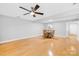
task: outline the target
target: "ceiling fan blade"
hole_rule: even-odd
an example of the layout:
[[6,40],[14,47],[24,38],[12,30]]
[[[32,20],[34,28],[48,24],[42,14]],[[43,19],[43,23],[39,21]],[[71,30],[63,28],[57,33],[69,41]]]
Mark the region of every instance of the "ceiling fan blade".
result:
[[37,14],[44,15],[44,13],[36,12],[34,13]]
[[34,13],[33,17],[36,17]]
[[31,11],[25,8],[20,6],[19,8],[24,9],[22,10],[27,10],[27,11],[31,12]]
[[29,13],[24,13],[26,14],[22,14],[24,15],[31,14]]
[[36,5],[34,9],[35,12],[40,6],[38,5]]

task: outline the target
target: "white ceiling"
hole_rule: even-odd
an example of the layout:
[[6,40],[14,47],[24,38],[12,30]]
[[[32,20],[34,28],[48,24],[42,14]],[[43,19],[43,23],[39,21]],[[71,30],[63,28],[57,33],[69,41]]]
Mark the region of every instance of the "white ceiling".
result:
[[46,23],[56,21],[70,19],[74,19],[78,17],[79,13],[79,5],[78,4],[74,5],[71,3],[38,3],[39,6],[40,4],[40,7],[38,11],[39,11],[44,13],[43,17],[42,15],[36,15],[35,19],[34,17],[33,17],[29,14],[25,16],[22,14],[27,13],[27,11],[20,9],[19,6],[22,6],[28,9],[30,9],[31,6],[35,6],[36,4],[37,3],[33,4],[35,3],[0,3],[0,14],[3,15],[14,17],[18,17],[26,20],[38,21],[39,22]]

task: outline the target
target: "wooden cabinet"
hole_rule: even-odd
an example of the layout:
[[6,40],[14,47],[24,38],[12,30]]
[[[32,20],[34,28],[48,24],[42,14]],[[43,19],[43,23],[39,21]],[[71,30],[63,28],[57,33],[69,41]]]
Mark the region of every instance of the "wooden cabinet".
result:
[[54,36],[55,30],[43,30],[43,37],[46,38],[53,38]]

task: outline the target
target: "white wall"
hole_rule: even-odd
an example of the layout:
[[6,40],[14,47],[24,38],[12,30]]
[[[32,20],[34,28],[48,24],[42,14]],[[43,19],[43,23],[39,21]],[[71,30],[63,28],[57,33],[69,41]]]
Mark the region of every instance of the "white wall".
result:
[[[48,23],[51,24],[53,28],[55,31],[55,35],[58,36],[65,36],[66,34],[66,23],[64,22],[59,22],[55,23]],[[45,24],[45,28],[47,25],[48,24]]]
[[56,23],[52,24],[55,30],[55,34],[59,36],[66,36],[66,26],[65,22],[58,22],[60,23]]
[[22,19],[15,18],[4,16],[0,16],[0,42],[9,40],[18,39],[31,37],[41,35],[42,34],[42,30],[43,28],[42,24],[30,22]]

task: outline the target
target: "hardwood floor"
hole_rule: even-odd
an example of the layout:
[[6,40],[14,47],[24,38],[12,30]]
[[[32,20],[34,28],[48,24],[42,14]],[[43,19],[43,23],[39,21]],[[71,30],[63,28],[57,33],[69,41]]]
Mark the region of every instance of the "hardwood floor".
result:
[[56,37],[53,39],[45,39],[41,37],[36,37],[34,38],[25,39],[9,42],[4,44],[0,44],[0,56],[41,56],[56,55],[63,55],[61,56],[66,55],[78,55],[79,57],[79,43],[75,38],[73,39],[68,37],[66,38],[60,37]]

